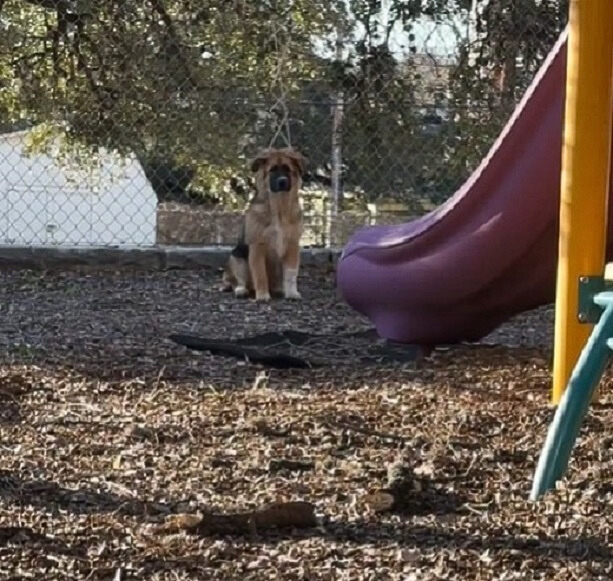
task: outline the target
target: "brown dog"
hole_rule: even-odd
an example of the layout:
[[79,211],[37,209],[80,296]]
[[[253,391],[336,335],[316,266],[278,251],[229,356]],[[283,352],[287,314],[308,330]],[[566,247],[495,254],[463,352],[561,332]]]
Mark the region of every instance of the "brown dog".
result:
[[255,295],[256,300],[267,301],[272,295],[293,299],[302,298],[296,286],[300,260],[300,239],[303,227],[299,196],[306,160],[304,156],[291,148],[283,149],[269,149],[260,153],[251,163],[251,169],[256,175],[256,194],[251,200],[245,214],[239,239],[232,252],[224,274],[224,290],[233,290],[236,297]]

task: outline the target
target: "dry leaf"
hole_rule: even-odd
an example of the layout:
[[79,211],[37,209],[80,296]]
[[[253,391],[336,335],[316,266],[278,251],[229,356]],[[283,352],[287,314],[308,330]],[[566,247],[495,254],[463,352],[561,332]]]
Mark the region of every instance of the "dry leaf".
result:
[[379,513],[388,511],[392,509],[395,503],[395,498],[391,493],[383,491],[378,491],[373,493],[366,495],[363,500],[373,511]]

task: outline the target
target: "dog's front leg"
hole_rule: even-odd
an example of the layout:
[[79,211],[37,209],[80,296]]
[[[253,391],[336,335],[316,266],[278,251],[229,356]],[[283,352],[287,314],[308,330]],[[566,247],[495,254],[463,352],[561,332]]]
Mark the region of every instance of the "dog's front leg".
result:
[[288,299],[301,299],[301,295],[297,288],[297,280],[300,263],[300,246],[298,242],[291,241],[288,244],[283,263],[283,285],[284,297]]
[[236,284],[234,288],[234,293],[237,298],[247,297],[249,294],[249,265],[247,260],[242,259],[236,260],[231,257],[234,276],[235,276]]
[[249,246],[249,267],[257,301],[266,301],[271,300],[266,265],[266,245],[261,243],[256,243]]

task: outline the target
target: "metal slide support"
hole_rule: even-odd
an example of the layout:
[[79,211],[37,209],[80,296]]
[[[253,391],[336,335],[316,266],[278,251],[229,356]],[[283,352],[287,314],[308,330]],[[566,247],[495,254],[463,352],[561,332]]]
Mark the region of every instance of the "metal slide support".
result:
[[577,361],[548,432],[546,440],[539,459],[533,482],[530,498],[535,501],[548,490],[553,488],[555,484],[565,473],[573,447],[595,391],[612,353],[613,341],[613,291],[604,291],[594,296],[594,303],[604,310],[588,339]]

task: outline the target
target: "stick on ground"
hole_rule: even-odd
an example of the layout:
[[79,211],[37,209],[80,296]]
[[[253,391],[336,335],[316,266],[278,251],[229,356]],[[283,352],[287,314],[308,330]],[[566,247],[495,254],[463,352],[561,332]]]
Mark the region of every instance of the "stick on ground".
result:
[[264,508],[250,512],[227,514],[205,512],[202,516],[194,515],[173,515],[159,528],[157,532],[177,532],[182,530],[201,535],[226,534],[255,534],[261,531],[273,529],[302,528],[309,528],[318,526],[313,504],[302,501],[273,503]]

